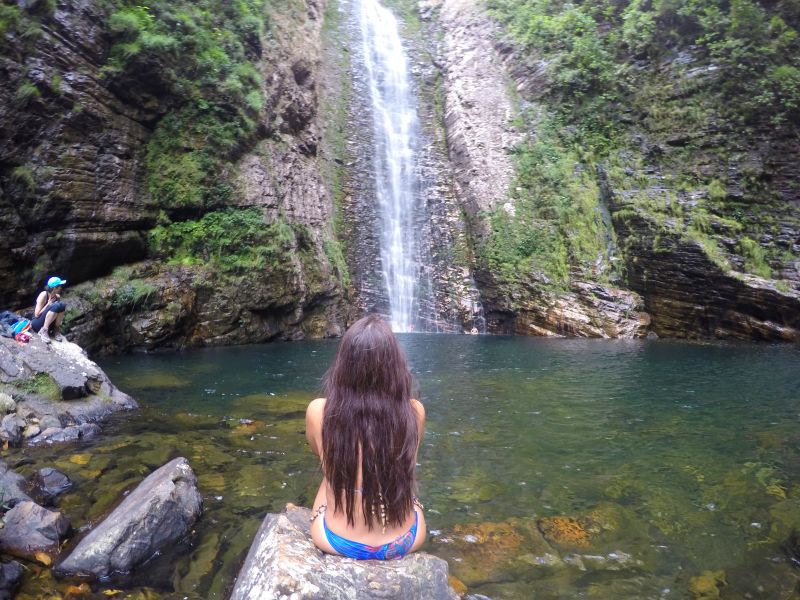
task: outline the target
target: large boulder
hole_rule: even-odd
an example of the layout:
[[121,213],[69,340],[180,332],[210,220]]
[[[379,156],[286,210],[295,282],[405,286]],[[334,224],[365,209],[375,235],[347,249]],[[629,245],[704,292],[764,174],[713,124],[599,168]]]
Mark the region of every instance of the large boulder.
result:
[[[34,445],[83,439],[95,435],[99,430],[93,423],[116,411],[133,409],[138,406],[131,397],[116,388],[97,364],[90,360],[80,346],[66,341],[46,344],[36,336],[30,343],[22,344],[0,337],[0,396],[6,397],[8,392],[14,392],[10,402],[0,402],[0,439],[12,446],[22,444]],[[12,411],[4,416],[4,411]]]
[[186,459],[181,457],[175,459],[159,468],[149,476],[103,521],[87,535],[55,570],[58,576],[74,575],[91,579],[105,578],[111,575],[130,572],[135,566],[154,556],[157,552],[185,535],[201,513],[202,499],[197,487],[196,478]]
[[458,596],[448,583],[448,567],[446,561],[424,553],[415,553],[396,561],[360,561],[325,554],[315,547],[309,534],[310,510],[289,504],[282,514],[268,514],[260,527],[237,579],[230,600],[290,599],[294,600],[313,599],[318,600],[403,598],[425,600],[455,600]]
[[70,528],[69,521],[59,512],[46,509],[31,501],[21,501],[5,514],[4,526],[0,531],[0,549],[10,554],[23,557],[32,557],[38,552],[51,552],[58,548],[59,541],[66,535]]

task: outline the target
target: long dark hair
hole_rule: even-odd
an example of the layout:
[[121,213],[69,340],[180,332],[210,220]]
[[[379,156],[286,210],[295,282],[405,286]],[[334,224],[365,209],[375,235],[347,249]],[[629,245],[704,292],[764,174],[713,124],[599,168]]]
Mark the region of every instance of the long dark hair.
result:
[[388,324],[377,315],[369,315],[354,323],[342,338],[333,363],[326,374],[324,382],[326,399],[322,435],[325,475],[334,493],[334,510],[344,510],[349,525],[354,526],[355,500],[359,466],[359,453],[362,474],[361,503],[367,527],[401,525],[413,509],[415,460],[419,437],[416,414],[411,404],[412,378],[405,356]]

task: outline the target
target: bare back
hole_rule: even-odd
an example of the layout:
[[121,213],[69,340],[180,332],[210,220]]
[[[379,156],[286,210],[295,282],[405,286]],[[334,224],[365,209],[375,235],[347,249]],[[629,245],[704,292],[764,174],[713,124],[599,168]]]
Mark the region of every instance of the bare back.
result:
[[[312,507],[315,511],[323,504],[328,506],[325,516],[325,524],[332,531],[353,541],[371,545],[381,545],[389,542],[406,533],[414,523],[415,515],[412,511],[400,526],[386,528],[385,533],[379,528],[369,529],[366,524],[360,500],[355,504],[355,526],[349,526],[344,512],[334,512],[334,492],[324,475]],[[324,462],[322,436],[325,402],[325,398],[318,398],[309,404],[306,414],[306,436],[312,451]],[[322,519],[315,519],[311,532],[316,545],[327,553],[337,553],[329,545],[322,526]],[[418,400],[410,399],[417,418],[418,435],[420,445],[424,434],[425,408]],[[425,541],[426,531],[424,516],[421,511],[417,511],[418,527],[412,551],[416,550]],[[357,487],[361,487],[361,467],[359,464],[358,483]]]

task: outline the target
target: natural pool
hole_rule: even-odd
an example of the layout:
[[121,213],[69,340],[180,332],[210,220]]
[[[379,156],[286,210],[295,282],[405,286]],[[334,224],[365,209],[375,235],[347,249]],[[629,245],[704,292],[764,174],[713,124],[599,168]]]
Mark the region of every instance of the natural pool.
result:
[[[791,533],[800,527],[800,347],[648,341],[561,340],[419,334],[400,336],[420,385],[428,419],[418,475],[432,533],[426,550],[449,560],[451,572],[473,591],[494,599],[797,598],[799,546]],[[22,473],[53,464],[75,480],[74,490],[61,498],[60,507],[77,529],[105,513],[124,492],[173,456],[187,456],[198,477],[206,512],[184,543],[148,564],[116,598],[224,598],[264,513],[280,511],[287,502],[307,505],[319,481],[318,465],[305,444],[303,416],[336,347],[335,340],[202,350],[176,354],[111,357],[101,362],[116,385],[139,399],[143,410],[108,423],[100,440],[82,445],[24,451]],[[19,598],[59,597],[67,588],[33,566]]]

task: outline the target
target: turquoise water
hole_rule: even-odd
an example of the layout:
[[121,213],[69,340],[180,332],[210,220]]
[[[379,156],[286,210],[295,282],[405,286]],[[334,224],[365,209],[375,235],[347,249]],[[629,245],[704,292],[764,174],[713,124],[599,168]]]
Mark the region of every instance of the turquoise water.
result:
[[[643,341],[564,340],[419,334],[400,336],[419,383],[428,421],[419,463],[420,490],[432,532],[427,550],[448,560],[452,574],[472,591],[494,598],[800,598],[793,529],[800,528],[800,347]],[[206,513],[186,541],[152,562],[117,598],[224,598],[264,513],[281,510],[285,503],[308,504],[319,482],[319,469],[305,442],[303,416],[336,349],[335,340],[193,351],[179,354],[111,357],[101,363],[117,386],[139,399],[142,411],[108,422],[101,440],[80,446],[25,451],[24,473],[53,463],[74,478],[77,488],[60,501],[76,529],[106,514],[123,492],[171,457],[186,456],[197,474]],[[21,598],[39,598],[42,590],[67,589],[43,571],[29,574]]]

